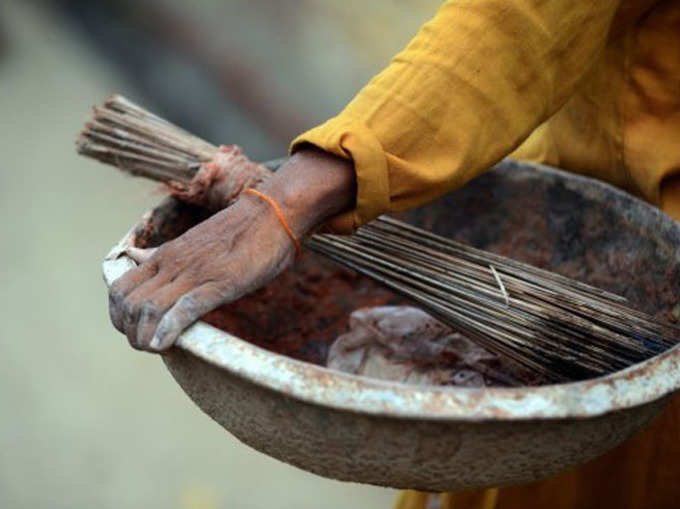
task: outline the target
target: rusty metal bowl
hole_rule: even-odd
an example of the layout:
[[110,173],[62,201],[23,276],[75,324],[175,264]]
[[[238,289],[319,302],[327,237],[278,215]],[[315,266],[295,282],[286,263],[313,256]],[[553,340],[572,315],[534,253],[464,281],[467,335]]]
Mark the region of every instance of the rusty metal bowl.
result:
[[[200,321],[186,331],[163,359],[176,381],[201,409],[243,442],[264,453],[316,474],[341,480],[431,491],[451,491],[539,480],[593,458],[616,446],[656,416],[680,386],[680,350],[676,347],[642,363],[602,378],[567,384],[513,388],[472,388],[411,386],[340,373],[266,350]],[[626,296],[632,306],[663,318],[676,316],[680,307],[680,225],[653,207],[603,183],[544,167],[504,161],[491,171],[443,199],[406,215],[406,219],[442,234],[586,281]],[[144,230],[156,244],[178,234],[196,221],[181,204],[167,199],[113,249],[102,266],[107,285],[135,265],[123,252]]]

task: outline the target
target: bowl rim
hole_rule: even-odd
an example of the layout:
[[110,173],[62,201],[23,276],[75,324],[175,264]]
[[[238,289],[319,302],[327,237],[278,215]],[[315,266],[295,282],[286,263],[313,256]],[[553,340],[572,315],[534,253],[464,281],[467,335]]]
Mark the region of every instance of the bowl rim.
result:
[[[470,422],[590,418],[650,403],[666,396],[680,388],[680,344],[656,356],[623,370],[601,377],[578,382],[517,388],[492,387],[472,388],[449,386],[420,386],[386,381],[340,372],[271,352],[203,322],[198,322],[180,334],[176,346],[213,366],[241,379],[297,400],[339,411],[404,419]],[[112,248],[101,266],[107,287],[137,264],[124,253],[134,239],[135,226]],[[585,180],[608,188],[630,202],[632,208],[650,205],[606,183],[541,165],[521,163],[527,167],[572,180]],[[143,215],[140,225],[148,221],[156,208]],[[660,221],[674,220],[657,209]]]

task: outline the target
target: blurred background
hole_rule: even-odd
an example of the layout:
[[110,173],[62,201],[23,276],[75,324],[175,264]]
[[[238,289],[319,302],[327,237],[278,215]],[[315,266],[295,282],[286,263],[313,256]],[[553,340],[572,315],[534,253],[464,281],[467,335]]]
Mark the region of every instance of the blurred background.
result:
[[73,143],[93,104],[118,91],[213,142],[241,144],[252,158],[262,160],[282,156],[291,137],[336,113],[437,8],[438,0],[202,0],[191,2],[176,0],[66,0],[62,1],[4,0],[0,1],[0,363],[0,508],[387,508],[393,503],[393,491],[326,480],[306,473],[251,450],[226,433],[193,405],[169,376],[159,358],[131,350],[109,323],[105,288],[100,276],[100,260],[145,210],[160,199],[150,184],[124,177],[103,166],[76,156]]

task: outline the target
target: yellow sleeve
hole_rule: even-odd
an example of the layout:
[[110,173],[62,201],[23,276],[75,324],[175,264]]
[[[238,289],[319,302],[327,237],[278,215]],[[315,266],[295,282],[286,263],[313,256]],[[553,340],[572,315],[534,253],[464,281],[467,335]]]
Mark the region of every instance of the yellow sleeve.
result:
[[660,185],[660,208],[666,213],[678,221],[680,221],[680,176],[675,175],[664,179]]
[[604,45],[619,0],[451,0],[444,3],[434,18],[424,25],[405,50],[397,55],[386,69],[372,79],[339,115],[297,137],[291,145],[291,152],[306,144],[312,144],[327,151],[353,160],[358,183],[356,209],[335,222],[348,231],[387,211],[407,209],[420,205],[462,185],[513,151],[532,131],[565,103]]

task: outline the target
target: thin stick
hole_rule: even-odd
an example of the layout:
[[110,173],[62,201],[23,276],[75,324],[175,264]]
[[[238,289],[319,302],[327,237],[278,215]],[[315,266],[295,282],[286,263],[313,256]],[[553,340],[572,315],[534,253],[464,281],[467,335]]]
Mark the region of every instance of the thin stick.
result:
[[509,307],[509,297],[504,285],[498,273],[494,267],[494,266],[490,264],[489,267],[494,277],[497,282],[503,296],[505,300],[506,307]]

